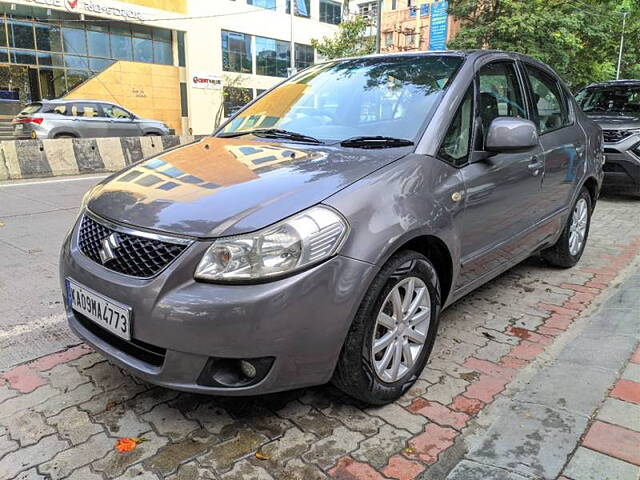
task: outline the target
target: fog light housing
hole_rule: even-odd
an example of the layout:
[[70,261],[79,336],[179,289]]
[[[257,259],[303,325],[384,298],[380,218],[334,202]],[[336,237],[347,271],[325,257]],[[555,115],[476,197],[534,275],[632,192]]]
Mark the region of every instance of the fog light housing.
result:
[[203,386],[223,388],[237,388],[250,386],[259,383],[269,372],[274,361],[274,357],[266,357],[251,359],[240,359],[220,358],[210,357],[199,376],[197,383]]

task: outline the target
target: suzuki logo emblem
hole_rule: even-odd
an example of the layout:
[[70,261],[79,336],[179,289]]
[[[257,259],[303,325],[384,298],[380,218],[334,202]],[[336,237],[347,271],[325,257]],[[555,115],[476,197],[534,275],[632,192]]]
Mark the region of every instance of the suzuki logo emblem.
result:
[[116,233],[112,233],[112,234],[102,240],[101,245],[99,252],[100,258],[103,264],[115,259],[116,255],[115,251],[120,245],[120,241]]

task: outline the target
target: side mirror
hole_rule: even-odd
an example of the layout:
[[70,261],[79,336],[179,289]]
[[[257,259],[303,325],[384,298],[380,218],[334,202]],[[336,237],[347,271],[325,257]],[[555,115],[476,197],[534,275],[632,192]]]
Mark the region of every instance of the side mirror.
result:
[[526,150],[537,146],[539,141],[536,125],[530,120],[512,117],[498,117],[493,120],[489,127],[485,143],[485,149],[491,152],[505,152],[522,150]]

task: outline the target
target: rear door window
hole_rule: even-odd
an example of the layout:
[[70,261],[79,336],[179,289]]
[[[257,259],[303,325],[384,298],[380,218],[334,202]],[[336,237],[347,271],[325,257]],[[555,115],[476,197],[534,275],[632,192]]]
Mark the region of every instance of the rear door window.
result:
[[131,119],[131,114],[122,108],[115,105],[103,105],[104,112],[106,117],[117,119]]
[[93,118],[100,117],[101,113],[100,109],[98,105],[94,103],[75,103],[71,105],[71,115],[75,117],[89,118]]
[[565,102],[558,84],[556,80],[544,72],[530,65],[526,65],[527,76],[531,85],[534,120],[537,124],[541,133],[549,132],[570,124],[571,123]]

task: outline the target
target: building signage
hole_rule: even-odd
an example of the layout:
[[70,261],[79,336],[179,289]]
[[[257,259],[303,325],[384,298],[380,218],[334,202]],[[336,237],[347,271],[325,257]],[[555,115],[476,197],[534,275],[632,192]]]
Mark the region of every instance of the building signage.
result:
[[200,74],[192,76],[192,87],[195,88],[205,89],[218,90],[222,88],[222,78],[220,75],[206,74]]
[[51,8],[63,8],[70,12],[77,13],[84,13],[109,16],[114,17],[120,17],[126,19],[144,20],[144,15],[141,10],[129,7],[116,6],[103,1],[83,0],[24,0],[25,2]]
[[431,6],[431,19],[429,37],[429,50],[445,50],[446,46],[448,23],[448,0],[435,2]]

